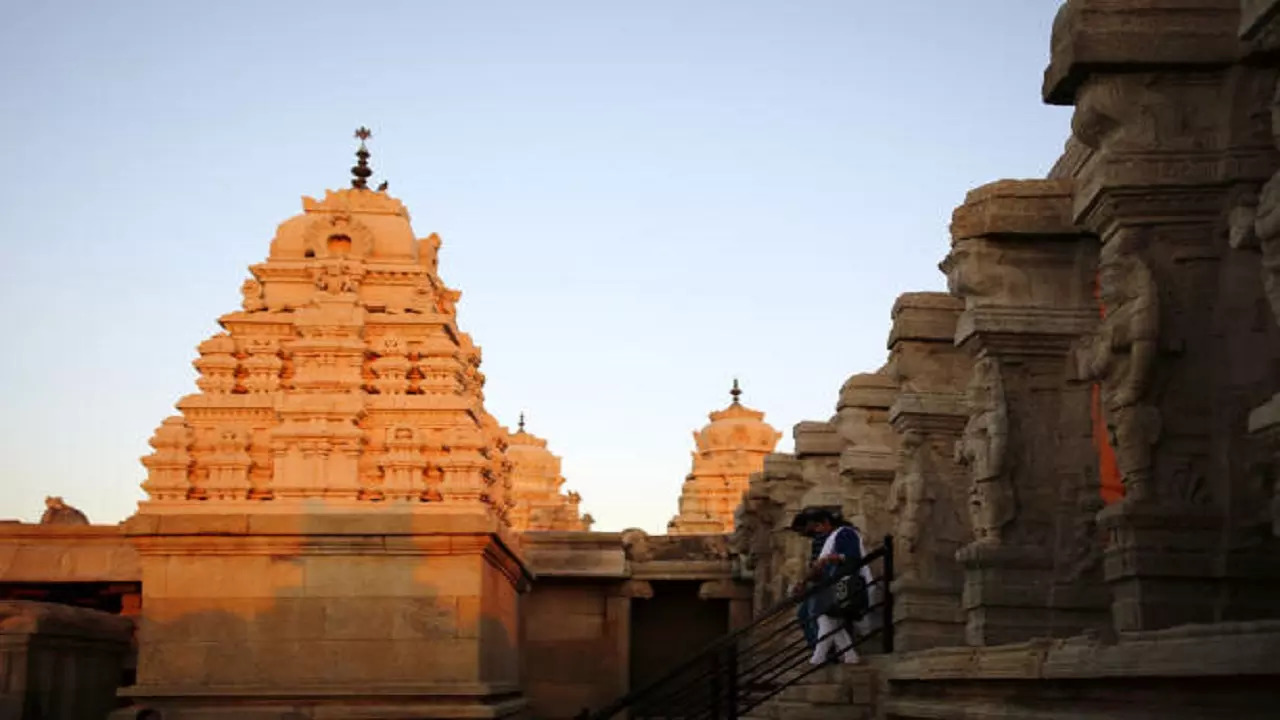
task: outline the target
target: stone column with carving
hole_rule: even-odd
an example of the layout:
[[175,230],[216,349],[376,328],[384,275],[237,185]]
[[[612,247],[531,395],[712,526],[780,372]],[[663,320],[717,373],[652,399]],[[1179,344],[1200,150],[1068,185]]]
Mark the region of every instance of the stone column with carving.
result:
[[1091,444],[1090,385],[1071,381],[1067,360],[1073,345],[1097,326],[1099,315],[1093,291],[1098,241],[1074,228],[1071,179],[998,181],[971,191],[952,217],[952,250],[940,267],[947,275],[951,293],[965,301],[955,340],[975,361],[966,394],[968,419],[955,456],[968,472],[973,540],[957,554],[965,569],[966,638],[971,645],[1003,644],[1039,637],[1068,635],[1105,624],[1108,599],[1101,575],[1101,543],[1092,520],[1102,505],[1095,454]]
[[763,471],[751,475],[747,492],[735,518],[736,525],[731,541],[732,549],[738,556],[738,577],[751,580],[753,589],[752,605],[756,614],[767,611],[784,598],[788,588],[802,576],[808,556],[807,541],[790,530],[790,521],[801,506],[800,501],[807,487],[799,461],[791,454],[776,453],[766,456]]
[[893,531],[888,513],[888,499],[897,464],[897,437],[888,421],[889,410],[896,398],[898,390],[895,380],[883,369],[874,373],[861,373],[851,376],[842,386],[834,424],[842,443],[838,467],[843,491],[846,516],[862,531],[868,550]]
[[967,421],[963,391],[973,369],[969,356],[954,345],[956,326],[964,302],[943,293],[922,292],[900,295],[893,308],[893,324],[889,340],[890,357],[889,372],[897,383],[898,393],[888,418],[899,438],[899,457],[888,505],[894,528],[896,556],[895,605],[896,648],[904,650],[963,644],[964,617],[961,606],[963,575],[954,555],[973,536],[967,509],[969,484],[953,453]]
[[[1259,190],[1256,205],[1251,208],[1248,203],[1235,210],[1231,225],[1231,242],[1236,249],[1256,252],[1261,265],[1263,285],[1273,321],[1280,322],[1280,162],[1276,162],[1275,172]],[[1270,454],[1270,462],[1263,465],[1261,480],[1255,487],[1254,505],[1264,522],[1269,522],[1273,537],[1265,543],[1274,549],[1280,536],[1280,473],[1280,392],[1249,413],[1248,430]],[[1263,66],[1277,67],[1280,56],[1280,0],[1242,0],[1241,38],[1246,42],[1250,58]],[[1275,80],[1273,71],[1274,92],[1269,103],[1272,146],[1280,149],[1280,80]]]
[[1260,580],[1274,574],[1275,554],[1262,551],[1258,540],[1257,481],[1249,472],[1256,455],[1243,421],[1250,407],[1275,389],[1276,328],[1256,321],[1264,297],[1257,273],[1246,254],[1229,252],[1227,219],[1274,170],[1274,152],[1266,142],[1264,106],[1274,82],[1274,64],[1239,64],[1241,5],[1235,0],[1158,4],[1070,0],[1054,23],[1052,60],[1045,74],[1044,96],[1050,104],[1074,105],[1073,134],[1093,155],[1075,171],[1074,221],[1100,238],[1100,294],[1105,316],[1097,334],[1079,348],[1075,362],[1082,378],[1100,382],[1103,410],[1124,488],[1124,498],[1104,509],[1098,518],[1108,537],[1103,569],[1113,595],[1112,614],[1117,630],[1137,630],[1263,614],[1274,590],[1258,592]]
[[820,506],[840,508],[843,513],[849,510],[845,504],[845,495],[839,475],[839,457],[843,443],[833,422],[815,421],[802,421],[794,426],[793,433],[795,452],[807,489],[800,501],[801,507]]

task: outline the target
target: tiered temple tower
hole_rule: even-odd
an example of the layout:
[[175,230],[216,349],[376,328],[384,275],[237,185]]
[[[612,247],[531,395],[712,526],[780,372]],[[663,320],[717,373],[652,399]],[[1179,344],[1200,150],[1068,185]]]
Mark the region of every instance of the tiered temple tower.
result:
[[562,493],[561,488],[566,480],[561,475],[561,458],[548,450],[547,441],[526,431],[524,414],[521,414],[517,432],[507,436],[507,456],[511,464],[511,510],[509,518],[512,529],[518,532],[533,531],[589,531],[594,520],[590,515],[582,515],[579,510],[580,496],[575,492]]
[[303,213],[280,224],[265,262],[251,266],[241,309],[219,318],[224,331],[200,344],[198,393],[183,398],[150,441],[156,452],[145,458],[147,499],[125,527],[141,558],[144,580],[137,683],[128,693],[175,716],[233,704],[247,712],[293,704],[344,716],[358,703],[378,705],[361,716],[501,717],[518,711],[518,595],[530,580],[508,525],[510,464],[506,457],[507,433],[484,408],[479,348],[458,327],[454,308],[460,294],[443,284],[437,272],[439,237],[414,238],[407,209],[384,189],[369,190],[368,131],[362,128],[351,187],[303,200]]
[[457,327],[455,305],[461,294],[445,286],[437,273],[439,237],[415,240],[404,205],[386,193],[367,189],[368,152],[362,142],[352,188],[327,192],[322,200],[303,198],[304,212],[279,225],[267,261],[250,267],[252,277],[242,285],[243,307],[218,319],[224,330],[200,344],[198,392],[177,403],[183,415],[166,419],[151,442],[156,452],[143,460],[149,471],[143,512],[156,513],[250,506],[257,512],[296,507],[300,502],[322,500],[331,505],[368,507],[378,503],[431,503],[461,506],[505,516],[508,470],[504,456],[505,433],[483,407],[481,350]]
[[740,403],[741,388],[735,379],[731,392],[732,402],[726,409],[710,413],[710,423],[694,434],[693,468],[684,483],[679,501],[679,513],[669,522],[668,532],[673,535],[732,533],[734,527],[734,514],[747,489],[750,475],[763,469],[765,456],[772,452],[782,434],[764,422],[765,413],[748,408]]

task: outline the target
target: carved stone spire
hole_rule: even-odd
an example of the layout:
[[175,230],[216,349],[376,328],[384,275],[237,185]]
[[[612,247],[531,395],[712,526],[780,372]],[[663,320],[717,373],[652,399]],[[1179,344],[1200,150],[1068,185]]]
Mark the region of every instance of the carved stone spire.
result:
[[367,181],[373,172],[368,163],[370,153],[367,148],[365,141],[372,137],[372,132],[366,127],[362,126],[355,131],[354,136],[360,140],[360,145],[356,153],[357,159],[357,164],[351,168],[353,178],[351,182],[354,189],[367,189]]
[[741,387],[735,378],[731,391],[732,403],[724,409],[709,414],[710,423],[694,433],[695,447],[691,472],[686,477],[678,504],[679,512],[668,525],[668,533],[674,535],[730,533],[734,528],[734,514],[747,488],[749,476],[762,469],[765,456],[773,452],[781,435],[764,421],[764,414],[740,403]]

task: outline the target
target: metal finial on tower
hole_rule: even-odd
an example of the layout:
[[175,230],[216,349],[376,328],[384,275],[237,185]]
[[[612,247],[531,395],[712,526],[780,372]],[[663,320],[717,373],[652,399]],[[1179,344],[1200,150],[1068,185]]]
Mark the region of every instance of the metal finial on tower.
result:
[[520,432],[524,432],[525,428],[525,415],[522,411],[519,416],[518,429]]
[[374,173],[367,163],[370,155],[365,142],[372,137],[372,132],[366,127],[362,126],[354,132],[354,137],[360,140],[360,145],[356,153],[358,161],[356,165],[351,168],[353,178],[351,182],[353,189],[367,189],[367,180]]
[[738,379],[734,378],[732,387],[730,394],[732,397],[732,404],[736,405],[739,404],[740,397],[742,394]]

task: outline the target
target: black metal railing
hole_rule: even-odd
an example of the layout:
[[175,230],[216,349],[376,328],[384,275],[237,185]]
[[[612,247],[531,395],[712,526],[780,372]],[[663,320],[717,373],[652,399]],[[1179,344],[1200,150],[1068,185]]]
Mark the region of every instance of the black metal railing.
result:
[[[822,667],[811,662],[814,646],[844,631],[852,643],[841,647],[837,638],[826,660],[834,663],[872,637],[880,636],[884,652],[893,652],[893,601],[890,583],[893,576],[893,539],[887,536],[879,547],[859,560],[839,567],[832,577],[815,584],[799,596],[788,598],[758,617],[749,625],[724,636],[652,682],[595,711],[584,710],[576,720],[609,720],[628,717],[632,720],[735,720]],[[818,613],[835,620],[835,627],[822,636],[806,635],[806,623],[816,623]],[[863,567],[872,571],[870,583],[863,576]]]

